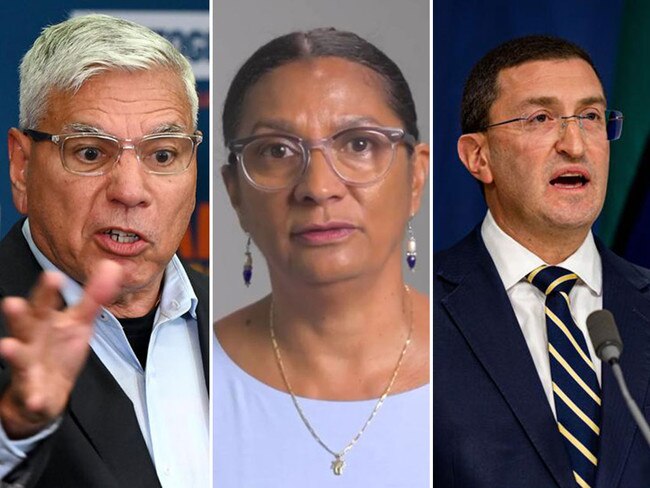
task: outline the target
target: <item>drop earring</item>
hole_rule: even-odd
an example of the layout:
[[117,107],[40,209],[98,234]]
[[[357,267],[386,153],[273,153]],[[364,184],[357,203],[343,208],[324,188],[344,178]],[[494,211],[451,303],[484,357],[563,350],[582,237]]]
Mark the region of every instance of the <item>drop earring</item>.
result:
[[406,261],[411,271],[415,270],[417,256],[416,241],[411,222],[412,218],[408,223],[407,228],[408,235],[406,257]]
[[246,244],[245,249],[245,257],[243,267],[243,277],[246,287],[249,287],[251,282],[252,276],[253,265],[252,264],[252,257],[250,249],[251,240],[250,235],[248,235]]

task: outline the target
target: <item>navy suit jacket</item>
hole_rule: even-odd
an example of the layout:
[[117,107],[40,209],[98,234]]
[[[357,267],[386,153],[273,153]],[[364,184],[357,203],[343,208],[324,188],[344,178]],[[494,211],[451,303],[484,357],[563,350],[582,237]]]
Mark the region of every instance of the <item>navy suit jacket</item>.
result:
[[[51,436],[40,444],[16,469],[0,482],[1,486],[62,488],[81,487],[87,488],[132,487],[160,488],[160,483],[139,427],[132,403],[98,357],[91,351],[86,365],[82,370],[73,390],[60,428]],[[28,246],[21,230],[24,220],[14,226],[0,243],[0,296],[27,296],[42,271]],[[208,278],[190,269],[186,270],[198,299],[197,313],[198,333],[205,380],[208,387],[210,325],[208,311]],[[9,376],[4,364],[0,361],[0,391],[6,386]],[[3,318],[0,314],[0,335],[6,335]]]
[[[498,273],[480,235],[480,227],[452,248],[434,256],[433,357],[433,419],[434,487],[439,488],[455,487],[462,488],[576,488],[570,462],[526,343]],[[603,304],[615,316],[624,345],[621,363],[631,393],[648,419],[650,411],[650,272],[620,258],[597,242],[603,265]],[[602,366],[602,419],[596,488],[650,488],[650,451],[627,410],[609,366]]]

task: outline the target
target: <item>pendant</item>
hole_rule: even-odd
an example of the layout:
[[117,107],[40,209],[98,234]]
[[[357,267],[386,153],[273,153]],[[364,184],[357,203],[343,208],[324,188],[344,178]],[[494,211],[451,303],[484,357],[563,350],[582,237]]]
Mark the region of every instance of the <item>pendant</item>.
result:
[[337,456],[336,455],[335,460],[333,460],[331,464],[331,468],[333,472],[335,475],[340,476],[342,473],[345,466],[345,462],[342,456]]

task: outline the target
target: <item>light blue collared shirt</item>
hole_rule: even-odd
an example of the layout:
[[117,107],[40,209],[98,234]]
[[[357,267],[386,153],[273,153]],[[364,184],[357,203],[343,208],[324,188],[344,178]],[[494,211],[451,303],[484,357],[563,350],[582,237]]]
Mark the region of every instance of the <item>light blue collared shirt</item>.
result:
[[[92,349],[113,376],[132,403],[144,439],[163,487],[208,487],[210,482],[209,471],[209,402],[199,346],[196,315],[197,297],[178,258],[174,256],[166,268],[160,301],[155,317],[148,349],[146,371],[141,365],[131,347],[120,323],[109,311],[103,308],[95,321],[95,331],[90,343]],[[57,428],[58,424],[32,438],[17,442],[9,441],[4,433],[0,431],[0,476],[4,476],[26,456],[26,452],[39,440],[51,433]],[[78,303],[83,295],[83,287],[66,275],[61,293],[68,307]],[[27,219],[22,231],[34,256],[44,270],[60,271],[34,244]]]

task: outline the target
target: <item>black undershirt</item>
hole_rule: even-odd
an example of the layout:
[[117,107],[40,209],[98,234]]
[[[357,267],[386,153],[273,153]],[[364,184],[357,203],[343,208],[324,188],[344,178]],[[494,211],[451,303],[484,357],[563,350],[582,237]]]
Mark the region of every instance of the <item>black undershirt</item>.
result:
[[146,368],[147,354],[156,311],[158,307],[154,307],[148,314],[142,317],[132,318],[120,318],[118,320],[122,326],[131,347],[144,370]]

